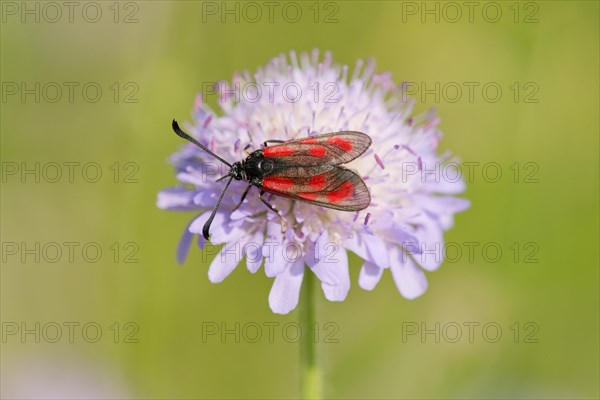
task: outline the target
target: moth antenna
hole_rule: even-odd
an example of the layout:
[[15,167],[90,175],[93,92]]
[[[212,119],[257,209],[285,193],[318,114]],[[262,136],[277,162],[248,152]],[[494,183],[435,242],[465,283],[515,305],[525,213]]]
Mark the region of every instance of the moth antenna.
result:
[[185,139],[194,144],[225,164],[231,168],[233,166],[228,162],[222,158],[211,151],[192,137],[183,131],[179,126],[176,120],[174,118],[172,122],[172,127],[175,133],[179,136]]
[[209,218],[203,227],[202,233],[204,238],[209,241],[209,230],[213,220],[216,214],[216,212],[223,198],[226,191],[233,179],[233,176],[231,176],[222,192],[217,202],[217,203],[213,209]]

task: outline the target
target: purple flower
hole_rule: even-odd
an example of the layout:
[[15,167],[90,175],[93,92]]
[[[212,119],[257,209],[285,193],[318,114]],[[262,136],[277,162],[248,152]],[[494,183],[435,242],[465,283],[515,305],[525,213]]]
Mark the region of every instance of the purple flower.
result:
[[[358,61],[350,78],[348,67],[334,64],[328,52],[320,61],[318,52],[278,56],[251,76],[248,72],[234,75],[232,84],[221,83],[215,88],[221,110],[218,115],[198,96],[193,113],[194,124],[185,127],[199,142],[230,162],[239,161],[267,140],[287,140],[341,130],[355,130],[369,134],[373,142],[369,150],[348,166],[360,174],[369,188],[373,203],[360,213],[337,211],[272,195],[270,201],[284,215],[288,228],[283,235],[277,216],[259,201],[257,188],[253,188],[239,209],[233,211],[247,186],[246,182],[234,182],[225,196],[211,227],[211,242],[224,245],[210,265],[208,273],[211,283],[222,282],[245,257],[249,272],[255,273],[264,262],[265,275],[275,278],[268,301],[273,312],[285,314],[296,308],[304,273],[314,273],[320,281],[325,297],[331,301],[344,301],[350,287],[347,249],[364,260],[359,279],[359,287],[370,291],[377,285],[385,269],[389,269],[401,295],[409,299],[420,296],[428,288],[424,270],[434,271],[443,260],[443,232],[452,226],[454,214],[469,207],[469,201],[453,196],[464,191],[465,186],[453,160],[447,155],[438,156],[437,149],[441,134],[437,127],[440,121],[433,112],[411,117],[413,101],[406,96],[403,85],[394,85],[389,74],[375,74],[375,63]],[[188,144],[172,156],[180,185],[160,192],[157,200],[159,208],[181,210],[197,210],[201,212],[186,228],[179,245],[177,259],[183,263],[195,234],[200,248],[206,246],[201,231],[225,184],[216,180],[228,172],[224,166],[197,147]]]

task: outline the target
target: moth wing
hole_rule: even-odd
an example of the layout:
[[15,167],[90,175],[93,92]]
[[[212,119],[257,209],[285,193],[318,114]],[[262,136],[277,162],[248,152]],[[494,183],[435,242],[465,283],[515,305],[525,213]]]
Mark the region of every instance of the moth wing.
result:
[[372,142],[370,137],[363,133],[355,131],[342,131],[312,136],[300,139],[288,141],[281,144],[265,147],[263,150],[263,157],[277,159],[280,161],[287,162],[299,166],[308,166],[317,165],[325,163],[334,165],[347,163],[355,159],[365,152]]
[[348,211],[357,211],[367,208],[371,202],[370,193],[365,183],[355,172],[340,166],[332,166],[327,171],[313,176],[295,177],[268,176],[262,179],[261,189],[274,194],[337,210]]

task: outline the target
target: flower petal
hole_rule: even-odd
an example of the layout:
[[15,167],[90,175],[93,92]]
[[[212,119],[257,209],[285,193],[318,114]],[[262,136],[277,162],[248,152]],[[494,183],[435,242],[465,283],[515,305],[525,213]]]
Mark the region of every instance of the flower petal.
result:
[[435,196],[419,194],[413,197],[415,202],[438,220],[443,230],[448,230],[453,226],[454,214],[461,212],[469,208],[471,204],[469,200],[450,196]]
[[244,219],[251,215],[251,214],[248,210],[239,208],[241,209],[234,210],[230,215],[230,219],[235,220]]
[[189,250],[194,234],[188,230],[191,222],[186,227],[181,237],[178,245],[176,257],[177,261],[180,265],[184,263],[187,257]]
[[378,236],[385,237],[387,242],[391,242],[399,244],[406,247],[408,246],[418,250],[418,240],[415,234],[415,228],[404,222],[406,219],[406,212],[399,212],[383,211],[376,219],[374,217],[376,229]]
[[354,253],[359,257],[364,260],[370,260],[370,258],[365,241],[361,239],[359,232],[351,232],[349,237],[345,240],[344,245],[346,248]]
[[395,246],[390,249],[390,268],[395,283],[401,295],[408,299],[413,299],[421,295],[427,290],[428,284],[424,273],[412,260],[409,256],[404,253],[396,246]]
[[201,234],[197,236],[197,244],[200,250],[203,250],[205,245],[208,243],[206,239],[201,235]]
[[157,206],[162,209],[177,210],[190,210],[198,208],[193,202],[193,197],[195,196],[195,192],[181,187],[173,187],[162,190],[158,193],[157,200]]
[[[435,166],[436,173],[428,174],[423,175],[425,181],[424,185],[428,191],[445,194],[458,194],[464,192],[466,188],[466,184],[461,177],[461,171],[455,168],[456,163],[441,164],[436,160],[437,165]],[[431,165],[429,162],[427,165]]]
[[332,301],[344,301],[349,291],[350,287],[345,285],[330,285],[323,282],[321,286],[327,300]]
[[297,259],[292,259],[288,257],[287,252],[289,246],[295,246],[291,248],[292,253],[296,248],[296,244],[290,244],[290,241],[285,240],[281,231],[281,226],[278,221],[271,221],[267,223],[267,237],[262,246],[262,254],[265,259],[265,265],[264,263],[265,272],[268,277],[273,277],[284,271],[287,265],[293,261],[297,261]]
[[364,235],[368,250],[371,257],[375,264],[382,268],[385,268],[389,266],[389,258],[386,246],[383,240],[378,237],[374,235]]
[[304,260],[300,260],[289,265],[283,272],[276,276],[273,285],[269,294],[269,304],[272,311],[278,314],[286,314],[293,310],[298,304],[300,290],[304,273]]
[[389,260],[386,246],[384,242],[376,236],[364,229],[361,233],[353,232],[352,236],[344,243],[345,247],[352,251],[360,257],[367,261],[371,261],[372,262],[381,268],[387,268],[389,265]]
[[328,233],[325,231],[318,237],[316,242],[307,242],[306,253],[304,258],[306,263],[312,270],[321,282],[331,285],[338,285],[342,283],[344,278],[339,272],[341,271],[336,266],[345,261],[347,270],[347,259],[346,250],[336,243],[328,241]]
[[244,252],[246,259],[246,265],[248,270],[252,273],[256,273],[262,263],[263,259],[262,252],[262,247],[264,240],[264,233],[258,230],[244,246]]
[[215,257],[211,263],[208,272],[209,280],[213,283],[218,283],[223,281],[235,268],[241,262],[241,250],[243,247],[242,243],[238,241],[239,242],[233,242],[227,243]]
[[273,277],[283,272],[290,263],[286,255],[286,247],[290,242],[281,243],[269,241],[264,241],[262,248],[262,254],[265,260],[264,266],[265,270],[265,274],[269,277]]
[[348,260],[346,251],[343,249],[339,253],[339,261],[334,264],[330,264],[330,268],[336,271],[335,274],[342,282],[336,285],[331,285],[325,282],[322,282],[322,288],[326,298],[330,301],[341,301],[345,300],[351,285],[348,267]]
[[405,247],[414,257],[415,261],[423,268],[429,271],[434,271],[440,266],[444,258],[444,243],[443,232],[437,221],[430,215],[424,213],[414,219],[417,221],[417,229],[415,234],[419,240],[419,251],[415,252],[409,247]]
[[369,261],[365,261],[361,269],[358,282],[360,287],[365,290],[373,290],[381,279],[384,269],[377,266]]
[[[223,212],[217,212],[212,222],[210,229],[210,243],[217,244],[236,241],[246,232],[238,226],[233,226],[227,222],[229,222],[229,217]],[[205,212],[191,223],[189,231],[201,235],[204,225],[210,216],[210,212]]]

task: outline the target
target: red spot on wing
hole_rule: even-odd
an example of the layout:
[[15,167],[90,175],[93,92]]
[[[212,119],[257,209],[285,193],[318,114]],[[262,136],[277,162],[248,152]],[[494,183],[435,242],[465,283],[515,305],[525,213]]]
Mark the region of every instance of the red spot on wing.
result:
[[277,191],[288,191],[295,183],[290,179],[281,177],[273,176],[271,177],[267,177],[263,178],[262,182],[262,186],[266,189]]
[[325,179],[323,175],[317,175],[319,176],[312,177],[309,182],[309,186],[316,191],[318,191],[322,190],[325,186]]
[[340,147],[343,151],[348,152],[349,152],[353,149],[353,145],[351,141],[346,139],[341,138],[337,136],[333,136],[328,139],[328,143]]
[[342,184],[338,190],[327,194],[327,200],[332,203],[337,204],[352,197],[354,192],[354,186],[351,181],[347,181]]
[[319,146],[315,146],[309,149],[310,154],[317,157],[322,157],[325,155],[326,151],[326,150],[323,146],[317,145]]
[[317,193],[309,192],[301,192],[303,193],[299,193],[298,196],[299,197],[305,200],[310,201],[315,201],[318,195]]
[[317,143],[317,139],[315,138],[305,138],[307,139],[303,139],[299,142],[302,144],[315,144]]
[[266,157],[279,157],[288,156],[294,153],[295,151],[294,149],[286,146],[280,145],[276,146],[266,147],[263,150],[263,155]]

